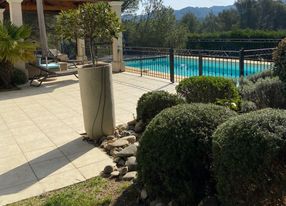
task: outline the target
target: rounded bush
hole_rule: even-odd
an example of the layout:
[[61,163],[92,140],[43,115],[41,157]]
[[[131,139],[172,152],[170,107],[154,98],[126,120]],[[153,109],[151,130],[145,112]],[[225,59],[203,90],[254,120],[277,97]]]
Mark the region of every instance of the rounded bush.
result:
[[247,113],[252,111],[256,111],[257,109],[257,107],[255,103],[251,101],[242,101],[241,105],[241,109],[240,112],[243,113]]
[[222,204],[226,206],[247,205],[255,205],[260,206],[269,205],[283,205],[282,199],[286,192],[286,111],[282,110],[265,109],[255,112],[248,113],[231,119],[220,126],[213,135],[214,174],[217,181],[217,189],[219,198]]
[[269,69],[265,70],[261,72],[248,76],[247,79],[248,80],[254,83],[261,79],[271,78],[274,77],[273,70]]
[[16,69],[14,70],[13,70],[11,78],[12,83],[16,85],[18,85],[25,84],[28,80],[27,76],[22,70]]
[[158,114],[163,110],[170,107],[177,105],[184,102],[182,99],[181,99],[176,95],[171,94],[165,91],[156,91],[152,92],[149,92],[142,95],[137,104],[137,119],[142,121],[147,124],[148,123]]
[[186,98],[187,102],[192,103],[215,103],[221,105],[226,105],[233,109],[237,109],[240,103],[241,98],[240,97],[239,92],[234,83],[231,79],[227,79],[222,77],[207,77],[201,76],[199,77],[191,77],[187,79],[181,81],[177,87],[176,87],[178,94],[185,98]]
[[246,101],[250,101],[254,102],[258,109],[269,108],[267,107],[273,108],[277,108],[282,109],[286,108],[285,84],[277,77],[273,78],[258,79],[256,83],[253,83],[249,81],[241,87],[241,92],[242,98]]
[[278,75],[281,80],[281,81],[286,82],[286,38],[284,38],[278,45],[278,46],[273,53],[274,69],[274,75]]
[[176,200],[180,205],[197,205],[202,198],[208,193],[212,193],[213,184],[211,182],[210,168],[212,143],[211,137],[213,132],[217,126],[229,118],[236,115],[236,112],[221,106],[210,104],[200,104],[183,104],[164,110],[151,121],[140,140],[140,144],[137,155],[138,167],[138,176],[140,181],[142,181],[149,193],[157,197]]

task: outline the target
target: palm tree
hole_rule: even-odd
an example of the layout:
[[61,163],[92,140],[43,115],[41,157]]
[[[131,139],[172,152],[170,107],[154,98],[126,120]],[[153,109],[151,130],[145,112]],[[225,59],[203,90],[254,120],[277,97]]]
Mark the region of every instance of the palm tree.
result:
[[9,88],[13,87],[11,80],[11,73],[13,69],[13,64],[20,61],[25,61],[33,60],[35,57],[34,53],[36,49],[36,44],[32,43],[28,38],[31,36],[31,31],[30,27],[24,25],[19,27],[10,23],[4,25],[0,25],[0,82],[3,84],[4,88]]

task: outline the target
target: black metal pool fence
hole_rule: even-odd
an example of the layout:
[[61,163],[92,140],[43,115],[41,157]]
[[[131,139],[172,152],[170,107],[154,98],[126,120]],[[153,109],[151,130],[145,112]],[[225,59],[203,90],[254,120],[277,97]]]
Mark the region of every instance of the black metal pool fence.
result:
[[246,76],[272,68],[273,64],[272,59],[272,54],[275,48],[252,49],[246,50],[242,49],[238,51],[230,50],[199,50],[183,49],[161,48],[131,47],[124,47],[124,59],[127,71],[137,73],[143,76],[143,75],[168,79],[172,82],[178,82],[185,78],[193,76],[218,76],[230,78],[237,78]]

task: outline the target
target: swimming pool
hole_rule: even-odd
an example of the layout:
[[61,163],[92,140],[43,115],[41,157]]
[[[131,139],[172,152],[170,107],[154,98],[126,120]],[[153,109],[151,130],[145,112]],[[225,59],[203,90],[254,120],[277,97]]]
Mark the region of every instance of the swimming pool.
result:
[[[240,70],[239,63],[238,59],[232,59],[210,58],[203,58],[202,65],[202,72],[204,76],[219,76],[231,78],[238,78],[240,75]],[[141,71],[141,70],[145,73],[155,73],[170,74],[170,61],[168,56],[164,57],[159,57],[139,59],[126,60],[125,63],[126,66],[136,70]],[[194,57],[174,56],[174,72],[175,76],[180,77],[199,76],[199,57]],[[245,61],[244,66],[244,75],[246,76],[260,72],[267,69],[269,69],[273,66],[270,62],[260,61]]]

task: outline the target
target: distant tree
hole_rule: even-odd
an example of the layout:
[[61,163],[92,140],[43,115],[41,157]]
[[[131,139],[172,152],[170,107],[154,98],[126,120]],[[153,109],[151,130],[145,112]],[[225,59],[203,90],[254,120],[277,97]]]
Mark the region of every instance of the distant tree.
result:
[[174,48],[178,48],[182,49],[187,47],[186,46],[188,38],[188,29],[186,26],[179,24],[174,27],[173,28],[168,34],[166,38],[166,41],[165,46]]
[[240,17],[240,27],[243,28],[249,28],[256,29],[257,27],[258,16],[257,13],[258,13],[257,8],[257,0],[237,0],[235,4],[236,7]]
[[222,12],[218,14],[218,21],[220,29],[220,31],[229,31],[235,29],[239,27],[240,19],[240,17],[237,11],[238,10],[232,9],[228,10],[225,10]]
[[211,13],[207,16],[206,16],[202,23],[201,32],[215,32],[219,31],[219,24],[218,17],[212,13]]
[[[142,17],[135,17],[124,22],[125,31],[124,32],[124,40],[127,45],[140,46],[160,47],[165,46],[172,45],[176,44],[175,37],[171,39],[169,34],[175,35],[179,35],[182,37],[181,33],[177,32],[176,28],[177,24],[173,9],[165,7],[162,0],[143,0],[144,9]],[[187,35],[188,31],[184,29],[185,35]],[[178,27],[177,29],[184,28],[182,27]]]
[[199,29],[200,22],[199,21],[195,15],[191,13],[188,13],[184,15],[181,20],[180,23],[185,26],[188,30],[190,32],[197,32]]
[[140,0],[125,0],[123,1],[122,10],[124,12],[132,12],[138,9],[139,1]]

